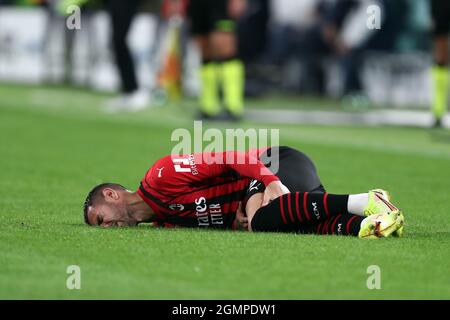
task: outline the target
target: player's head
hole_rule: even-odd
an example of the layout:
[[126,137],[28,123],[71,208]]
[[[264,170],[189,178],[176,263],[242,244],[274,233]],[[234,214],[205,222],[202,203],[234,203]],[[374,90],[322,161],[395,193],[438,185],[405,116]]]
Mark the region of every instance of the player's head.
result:
[[129,192],[123,186],[113,183],[103,183],[93,188],[89,193],[84,204],[84,219],[86,224],[90,225],[106,227],[123,226],[133,226],[137,224],[135,220],[130,217],[128,213],[126,199],[126,194]]

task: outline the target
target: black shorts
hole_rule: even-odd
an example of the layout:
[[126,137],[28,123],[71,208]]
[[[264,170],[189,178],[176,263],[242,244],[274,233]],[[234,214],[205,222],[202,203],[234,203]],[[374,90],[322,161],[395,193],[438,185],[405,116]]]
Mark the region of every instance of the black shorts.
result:
[[431,0],[431,11],[433,23],[433,35],[438,36],[449,35],[450,31],[450,0]]
[[[260,159],[280,180],[291,192],[319,192],[323,193],[326,191],[322,184],[318,175],[317,170],[312,160],[305,154],[297,150],[284,146],[269,149],[261,155]],[[244,206],[249,198],[255,194],[264,192],[265,187],[263,183],[256,180],[253,180],[248,189],[244,202]],[[278,171],[274,173],[275,166],[270,166],[271,157],[275,148],[279,155],[279,160]]]
[[234,21],[228,16],[228,0],[190,0],[188,8],[188,15],[190,19],[192,34],[197,35],[207,35],[207,34],[217,30],[228,31],[234,31]]

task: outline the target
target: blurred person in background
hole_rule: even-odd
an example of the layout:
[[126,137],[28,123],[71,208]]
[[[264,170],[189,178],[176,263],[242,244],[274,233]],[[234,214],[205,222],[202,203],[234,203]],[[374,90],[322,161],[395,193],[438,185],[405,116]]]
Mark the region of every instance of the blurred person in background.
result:
[[241,16],[237,22],[237,33],[239,57],[245,65],[245,97],[256,97],[267,93],[267,81],[264,76],[266,74],[271,79],[277,79],[276,72],[280,72],[278,68],[274,68],[267,59],[267,50],[270,30],[269,25],[271,13],[270,10],[270,0],[247,0],[246,12]]
[[265,50],[266,50],[269,27],[270,11],[270,0],[247,0],[245,13],[240,16],[237,22],[237,31],[239,58],[243,61],[246,66],[246,76],[247,74],[247,65],[250,64],[262,56]]
[[199,99],[201,119],[223,119],[221,112],[220,89],[222,90],[227,119],[236,120],[241,118],[244,108],[244,66],[238,55],[238,50],[236,32],[236,19],[246,11],[246,0],[190,0],[188,8],[188,15],[190,19],[192,35],[201,52],[202,63],[200,72],[201,84],[201,90]]
[[433,96],[433,100],[432,109],[435,120],[434,127],[442,127],[442,120],[447,111],[447,107],[449,94],[449,76],[448,72],[449,60],[449,46],[450,24],[450,0],[431,0],[431,9],[433,24],[433,50],[434,64],[432,68]]
[[[121,81],[121,89],[122,93],[120,97],[116,98],[109,102],[105,110],[108,112],[115,112],[126,111],[133,112],[142,110],[149,106],[151,98],[150,89],[140,88],[136,75],[135,66],[131,52],[127,44],[127,36],[134,18],[138,10],[142,4],[151,5],[157,4],[160,8],[160,15],[163,20],[167,20],[172,17],[183,18],[187,4],[187,0],[162,0],[158,1],[128,0],[106,0],[108,9],[111,16],[112,28],[112,44]],[[165,77],[166,70],[159,70],[158,78]],[[176,81],[177,75],[170,75],[170,82]],[[171,62],[173,57],[165,56],[162,63],[166,63],[168,58]],[[174,65],[170,64],[168,72],[171,73]],[[161,41],[157,39],[156,44],[157,46],[161,45]],[[154,49],[159,52],[159,47]],[[165,52],[166,55],[172,54]]]
[[[396,43],[404,27],[407,7],[406,0],[391,1],[387,0],[349,0],[331,1],[321,1],[321,18],[319,25],[317,41],[309,45],[313,50],[313,58],[318,53],[334,55],[338,59],[343,75],[343,96],[364,95],[360,75],[366,51],[373,51],[391,52],[395,50]],[[367,8],[371,5],[377,5],[381,10],[381,29],[369,29],[366,22],[368,18]],[[311,37],[306,39],[310,41]]]
[[105,111],[110,112],[131,111],[129,112],[139,111],[147,107],[150,101],[150,92],[139,87],[132,55],[127,43],[127,36],[132,22],[142,1],[143,0],[106,0],[107,8],[111,17],[112,29],[112,47],[114,52],[116,63],[119,73],[121,84],[121,96],[108,102]]
[[[314,51],[307,49],[309,45],[316,41],[317,35],[315,33],[311,40],[307,40],[313,29],[317,28],[318,22],[320,18],[320,13],[318,9],[321,0],[306,0],[302,1],[292,0],[271,0],[270,5],[270,26],[269,30],[267,51],[264,60],[264,66],[272,65],[271,70],[267,73],[272,75],[270,80],[274,79],[277,72],[282,86],[287,89],[305,92],[305,84],[309,87],[317,87],[315,83],[317,73],[313,69],[312,59],[305,59],[313,56],[308,53]],[[301,70],[298,69],[298,61],[302,64]],[[308,92],[312,91],[317,92],[316,88],[312,90],[307,89]],[[306,81],[303,80],[307,77]]]
[[183,90],[182,86],[183,66],[183,58],[187,56],[187,38],[185,22],[188,0],[163,0],[161,8],[161,12],[155,34],[155,39],[152,51],[152,58],[154,65],[158,65],[158,69],[156,83],[156,87],[153,93],[154,104],[159,105],[164,105],[169,99],[176,103],[181,98]]
[[[271,36],[271,44],[272,56],[282,64],[296,58],[303,65],[298,88],[305,93],[324,95],[326,91],[324,65],[325,61],[335,61],[339,67],[342,78],[342,89],[339,93],[341,97],[354,96],[365,97],[360,77],[360,73],[364,63],[364,59],[368,51],[378,51],[393,52],[399,37],[404,28],[406,18],[407,0],[390,1],[386,0],[307,0],[300,2],[293,0],[272,0],[272,9],[275,21],[277,25],[275,34]],[[381,30],[372,30],[367,27],[368,14],[366,9],[371,5],[378,5],[381,10]]]
[[[50,70],[54,68],[55,61],[54,56],[51,51],[51,40],[58,36],[58,32],[63,28],[64,29],[63,42],[64,46],[63,67],[63,83],[67,85],[87,85],[89,79],[83,79],[83,81],[76,81],[75,78],[74,51],[76,37],[80,37],[80,30],[74,29],[69,29],[66,25],[66,18],[73,13],[71,7],[76,6],[80,8],[83,16],[83,26],[88,26],[83,28],[83,31],[87,30],[88,37],[88,47],[91,47],[92,43],[95,39],[92,33],[92,27],[91,22],[93,11],[102,5],[102,0],[45,0],[46,4],[48,16],[46,30],[45,47],[47,48],[46,55],[46,64]],[[94,59],[89,51],[89,59],[85,62],[88,69]],[[55,79],[52,71],[50,71],[47,79],[51,81],[59,81],[59,79]]]

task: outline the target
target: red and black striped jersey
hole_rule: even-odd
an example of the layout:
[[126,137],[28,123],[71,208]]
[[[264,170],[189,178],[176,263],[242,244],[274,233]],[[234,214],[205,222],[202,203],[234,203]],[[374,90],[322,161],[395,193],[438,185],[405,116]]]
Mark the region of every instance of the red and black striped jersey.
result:
[[141,182],[138,193],[156,214],[156,223],[165,226],[204,227],[213,228],[232,228],[239,202],[244,201],[251,180],[258,180],[267,186],[270,182],[279,180],[258,158],[264,150],[253,150],[249,152],[232,151],[212,153],[196,153],[188,155],[170,155],[160,159],[148,170]]

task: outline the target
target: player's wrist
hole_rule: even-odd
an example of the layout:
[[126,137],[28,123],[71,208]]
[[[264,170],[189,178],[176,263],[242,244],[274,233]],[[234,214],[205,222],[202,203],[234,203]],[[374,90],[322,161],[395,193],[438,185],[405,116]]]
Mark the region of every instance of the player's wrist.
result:
[[277,176],[273,175],[264,175],[260,180],[266,187],[271,183],[273,182],[280,181],[280,180]]

